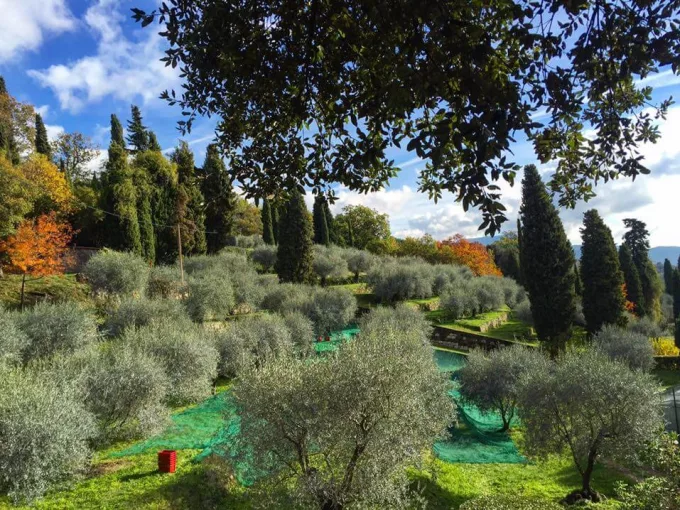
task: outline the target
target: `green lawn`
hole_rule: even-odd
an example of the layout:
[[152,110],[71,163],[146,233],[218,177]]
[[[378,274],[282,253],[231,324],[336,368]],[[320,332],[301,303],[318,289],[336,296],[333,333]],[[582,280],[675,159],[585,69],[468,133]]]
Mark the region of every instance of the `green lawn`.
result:
[[479,325],[490,321],[502,314],[508,312],[507,307],[498,311],[482,314],[472,319],[454,320],[450,318],[445,310],[438,310],[426,312],[426,317],[437,326],[463,332],[504,340],[513,341],[535,345],[535,340],[525,340],[530,331],[530,327],[525,323],[513,317],[512,312],[508,316],[508,320],[498,327],[491,329],[484,333],[479,332]]
[[[25,303],[30,305],[44,299],[71,301],[90,303],[89,288],[86,284],[77,282],[75,274],[69,274],[39,278],[27,278],[25,292]],[[10,308],[16,308],[20,306],[21,286],[21,275],[5,275],[0,281],[0,304]]]
[[659,380],[663,386],[664,390],[668,389],[674,386],[680,385],[680,371],[675,370],[661,369],[653,369],[652,374],[656,376]]

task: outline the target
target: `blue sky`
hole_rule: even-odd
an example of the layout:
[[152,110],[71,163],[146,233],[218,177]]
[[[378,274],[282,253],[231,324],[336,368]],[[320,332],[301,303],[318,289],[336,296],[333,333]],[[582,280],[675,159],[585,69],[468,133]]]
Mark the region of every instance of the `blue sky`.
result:
[[[155,131],[163,148],[171,149],[178,141],[176,122],[180,117],[179,112],[158,99],[159,92],[181,83],[177,71],[164,67],[159,60],[163,55],[163,41],[152,28],[142,29],[130,19],[130,7],[153,8],[154,0],[0,0],[0,70],[11,93],[20,100],[34,104],[42,114],[52,137],[63,130],[84,132],[104,148],[108,145],[109,114],[116,113],[125,124],[132,103],[141,106],[146,124]],[[622,218],[636,217],[648,223],[652,246],[680,245],[680,232],[677,227],[680,217],[680,109],[679,105],[671,108],[667,120],[660,125],[662,136],[660,143],[642,149],[653,175],[640,178],[634,183],[624,180],[599,186],[597,198],[572,210],[560,211],[571,242],[580,243],[578,228],[584,211],[596,207],[610,226],[618,243],[623,233]],[[385,190],[364,196],[344,189],[338,189],[339,201],[331,208],[337,213],[346,204],[363,204],[389,214],[393,233],[400,236],[430,233],[440,239],[459,232],[476,238],[481,216],[477,211],[464,212],[449,194],[436,205],[417,191],[417,176],[425,164],[407,151],[395,149],[389,154],[402,169],[399,176]],[[186,139],[195,151],[198,164],[202,163],[206,146],[212,138],[215,120],[202,119]],[[680,94],[680,79],[666,70],[644,81],[655,87],[654,100]],[[505,202],[508,207],[509,229],[514,228],[519,201],[519,188],[502,184]],[[516,162],[523,164],[535,162],[531,146],[520,138],[513,147]],[[549,178],[551,164],[541,168]],[[94,165],[102,165],[103,154]]]

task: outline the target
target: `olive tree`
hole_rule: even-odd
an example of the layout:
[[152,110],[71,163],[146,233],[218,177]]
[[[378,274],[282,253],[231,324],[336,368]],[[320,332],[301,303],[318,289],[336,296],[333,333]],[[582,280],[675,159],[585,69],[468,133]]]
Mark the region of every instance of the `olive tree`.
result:
[[402,496],[408,483],[404,467],[421,462],[423,452],[444,435],[454,418],[454,406],[447,394],[448,383],[445,376],[438,371],[430,348],[395,327],[377,333],[363,334],[354,341],[344,344],[337,353],[322,361],[279,359],[245,375],[234,391],[234,400],[241,418],[241,431],[236,446],[254,465],[255,469],[273,473],[278,480],[291,480],[290,486],[297,503],[327,509],[339,509],[355,504],[371,507],[389,506]]
[[180,297],[184,289],[180,279],[180,273],[178,268],[171,266],[156,266],[151,269],[147,283],[147,287],[146,292],[149,297],[154,298],[175,298]]
[[189,321],[189,317],[181,302],[175,299],[124,298],[121,302],[117,309],[113,310],[106,322],[106,328],[109,334],[115,336],[119,336],[127,327],[141,327],[156,322],[161,322],[169,320],[184,320]]
[[353,321],[355,317],[357,309],[357,302],[355,297],[350,291],[340,288],[323,288],[316,290],[310,298],[302,306],[301,311],[311,320],[316,335],[325,335],[331,332],[340,330],[345,327]]
[[517,345],[488,352],[477,350],[471,351],[467,357],[467,363],[457,372],[460,385],[460,392],[463,400],[473,404],[481,411],[489,413],[493,412],[498,413],[502,420],[502,427],[500,431],[504,432],[508,430],[516,414],[517,406],[519,383],[524,374],[536,370],[542,370],[547,362],[546,357],[536,349],[532,349]]
[[84,268],[83,273],[93,291],[97,293],[114,295],[143,294],[145,290],[150,270],[144,259],[132,253],[126,252],[121,252],[105,249],[90,258]]
[[185,306],[190,317],[197,322],[203,322],[207,320],[224,320],[227,316],[231,314],[235,307],[236,301],[232,284],[231,279],[222,275],[212,277],[208,275],[204,275],[197,277],[191,277],[187,285],[188,295],[184,302]]
[[612,359],[626,364],[633,369],[639,369],[645,371],[650,371],[654,365],[654,351],[652,343],[647,335],[628,330],[612,325],[604,325],[600,331],[593,337],[593,344],[595,348]]
[[444,289],[440,297],[440,307],[448,312],[453,319],[457,319],[474,316],[479,306],[478,297],[476,293],[469,292],[467,285],[450,285]]
[[254,249],[251,255],[252,260],[260,265],[265,272],[270,272],[274,267],[276,263],[277,257],[277,247],[273,245],[264,245]]
[[347,263],[348,268],[354,275],[355,282],[359,282],[359,277],[361,273],[366,273],[372,268],[376,261],[376,257],[368,251],[355,249],[348,250],[344,250],[343,254]]
[[305,315],[300,312],[289,312],[282,315],[290,335],[291,340],[298,355],[304,357],[314,352],[313,342],[314,340],[314,328],[312,323]]
[[590,486],[594,467],[601,459],[622,457],[632,454],[648,441],[654,438],[663,423],[661,402],[657,384],[651,375],[638,371],[633,371],[624,364],[613,360],[593,349],[582,352],[568,352],[541,369],[526,373],[520,383],[518,403],[522,422],[526,429],[526,446],[529,454],[541,457],[568,450],[582,479],[582,486],[567,497],[569,503],[582,499],[598,501],[601,496]]
[[349,271],[347,263],[340,253],[338,249],[330,248],[320,245],[315,245],[312,266],[314,272],[320,279],[321,286],[325,286],[328,278],[341,278],[346,276]]
[[367,275],[367,282],[376,296],[383,302],[393,302],[401,300],[416,298],[425,299],[433,296],[434,274],[433,266],[424,262],[416,260],[390,261],[373,267]]
[[418,340],[425,345],[429,345],[432,329],[432,325],[426,318],[424,314],[417,310],[404,304],[397,304],[394,308],[382,306],[376,308],[362,318],[359,323],[359,328],[363,335],[380,335],[382,331],[393,330],[401,331],[409,335],[413,340]]
[[22,359],[22,353],[30,343],[30,339],[19,327],[16,320],[16,314],[7,311],[0,307],[0,366],[5,365],[16,365],[21,363]]

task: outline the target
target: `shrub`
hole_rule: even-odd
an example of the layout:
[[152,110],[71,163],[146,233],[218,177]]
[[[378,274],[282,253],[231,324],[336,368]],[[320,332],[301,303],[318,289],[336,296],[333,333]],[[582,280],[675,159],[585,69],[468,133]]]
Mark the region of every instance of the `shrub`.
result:
[[177,298],[182,294],[183,286],[180,280],[179,269],[172,266],[156,266],[151,269],[147,285],[147,295],[152,298]]
[[440,306],[447,311],[452,318],[457,319],[469,317],[473,316],[479,307],[478,297],[476,293],[470,292],[467,286],[451,286],[446,288],[442,293],[440,300]]
[[353,321],[357,310],[357,305],[356,298],[348,290],[339,288],[322,288],[315,291],[309,300],[305,302],[302,308],[302,312],[310,319],[314,327],[314,331],[316,335],[324,335],[342,329]]
[[563,510],[564,507],[556,503],[540,499],[518,496],[496,495],[486,495],[467,501],[460,506],[460,510]]
[[134,330],[127,330],[123,336],[123,341],[142,352],[156,358],[163,368],[169,380],[168,395],[168,402],[173,405],[182,405],[198,401],[210,395],[213,380],[216,378],[219,355],[216,349],[208,340],[204,331],[197,326],[180,322],[167,321],[162,323],[156,323]]
[[3,365],[16,365],[21,363],[22,359],[22,352],[30,345],[30,339],[19,327],[16,320],[16,315],[0,307],[0,367]]
[[499,279],[504,295],[504,302],[508,307],[513,308],[520,302],[526,299],[526,292],[513,278],[504,277]]
[[228,278],[236,274],[247,272],[253,272],[254,268],[248,260],[245,253],[239,253],[224,251],[216,255],[202,255],[187,257],[184,262],[184,268],[187,274],[191,276],[198,277]]
[[652,339],[652,345],[654,352],[655,356],[676,356],[680,355],[680,349],[676,346],[673,338],[660,338]]
[[156,322],[163,322],[169,320],[190,320],[181,302],[175,299],[165,299],[127,298],[122,301],[119,306],[111,315],[107,321],[106,325],[109,335],[118,336],[128,327],[141,327]]
[[454,285],[460,286],[465,284],[475,276],[470,269],[466,266],[440,265],[434,266],[436,270],[433,283],[433,293],[436,295],[441,295],[447,287]]
[[301,284],[284,283],[272,287],[266,292],[261,304],[262,309],[283,314],[287,312],[298,311],[302,311],[303,305],[308,301],[315,290],[313,287]]
[[264,242],[261,235],[255,234],[253,235],[238,235],[234,237],[235,246],[246,249],[251,249],[260,247],[264,245]]
[[298,354],[305,356],[311,354],[314,350],[313,344],[314,342],[314,330],[312,322],[306,316],[300,312],[288,312],[282,316],[290,333],[291,340]]
[[160,431],[165,424],[169,414],[164,402],[168,388],[168,380],[163,368],[156,359],[128,344],[118,344],[107,350],[95,353],[86,370],[85,383],[87,391],[86,406],[96,417],[99,423],[101,440],[109,441],[115,439],[129,439],[148,436]]
[[93,290],[98,293],[118,295],[143,294],[147,284],[150,270],[148,265],[142,258],[132,253],[114,251],[105,249],[90,258],[84,268],[83,273]]
[[595,348],[612,359],[627,364],[630,368],[648,371],[652,369],[654,364],[654,349],[648,336],[628,330],[612,325],[604,325],[600,331],[593,337],[593,344]]
[[489,276],[487,277],[480,277],[471,279],[468,283],[466,292],[470,293],[476,296],[477,300],[477,313],[482,313],[497,310],[503,306],[505,297],[503,286],[500,278]]
[[430,322],[426,319],[424,314],[402,303],[397,305],[393,308],[387,307],[377,307],[363,317],[359,323],[359,328],[362,335],[380,335],[381,331],[399,331],[407,333],[412,339],[417,339],[425,345],[429,345],[432,328]]
[[188,314],[194,321],[201,322],[208,320],[223,320],[230,315],[236,305],[236,301],[231,281],[227,278],[223,277],[212,277],[206,275],[202,277],[191,278],[188,283],[188,296],[184,301]]
[[97,340],[97,327],[94,317],[79,304],[72,302],[53,303],[41,302],[28,311],[17,315],[17,323],[19,327],[28,337],[30,342],[23,353],[24,361],[49,356],[56,352],[72,352]]
[[41,496],[54,484],[70,479],[85,468],[90,455],[88,441],[96,435],[96,425],[93,417],[82,404],[82,395],[76,385],[56,385],[32,370],[20,369],[4,369],[0,367],[0,443],[2,447],[0,458],[0,490],[7,492],[14,502],[29,501]]
[[320,279],[322,285],[326,285],[328,278],[341,278],[346,276],[349,270],[347,263],[340,254],[339,250],[332,248],[328,248],[324,246],[316,245],[314,248],[314,255],[312,265],[313,271]]
[[433,266],[416,260],[408,260],[392,261],[373,267],[367,275],[367,282],[372,288],[374,294],[383,302],[389,302],[417,298],[421,299],[433,297],[434,274]]
[[289,355],[292,351],[291,334],[284,319],[278,315],[262,315],[253,317],[248,317],[230,324],[228,328],[215,332],[215,342],[220,355],[219,370],[220,375],[231,378],[240,376],[248,369],[262,366],[269,361],[283,355]]
[[265,272],[270,272],[274,268],[276,261],[277,250],[276,246],[270,245],[265,245],[255,248],[251,255],[252,260],[260,265]]
[[661,337],[663,333],[657,322],[648,317],[642,317],[628,323],[628,330],[635,333],[645,336],[647,338],[657,338]]
[[349,249],[351,250],[344,250],[342,254],[346,261],[349,270],[354,274],[355,279],[358,283],[360,273],[366,273],[372,268],[375,262],[375,256],[369,252],[364,250]]
[[533,319],[530,302],[528,299],[524,299],[516,305],[513,309],[513,313],[515,318],[529,325],[533,325]]
[[267,291],[267,287],[262,285],[263,279],[253,270],[245,272],[237,273],[230,277],[234,293],[235,305],[235,313],[250,313],[257,310],[260,306],[265,294]]

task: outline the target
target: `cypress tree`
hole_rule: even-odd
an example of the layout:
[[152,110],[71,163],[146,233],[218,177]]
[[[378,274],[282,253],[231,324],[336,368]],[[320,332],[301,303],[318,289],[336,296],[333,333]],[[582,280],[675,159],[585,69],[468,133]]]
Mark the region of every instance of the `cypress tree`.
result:
[[626,299],[635,305],[635,313],[640,316],[644,314],[644,297],[642,291],[642,286],[638,270],[633,260],[630,249],[627,244],[622,244],[619,249],[619,261],[626,286]]
[[[156,259],[156,244],[154,227],[152,217],[152,210],[148,190],[142,190],[138,195],[137,211],[143,255],[146,261],[152,265]],[[137,189],[140,190],[139,186]]]
[[326,221],[327,226],[329,234],[330,244],[338,244],[338,237],[337,230],[335,227],[334,219],[329,206],[328,200],[324,200],[324,210]]
[[203,206],[204,198],[197,179],[193,153],[185,141],[181,141],[173,155],[173,160],[177,166],[178,179],[177,214],[179,219],[183,252],[188,255],[205,253],[207,248],[205,221]]
[[574,275],[573,268],[575,262],[573,250],[567,238],[561,221],[535,166],[529,165],[524,168],[524,178],[522,182],[522,204],[520,210],[520,215],[522,226],[522,246],[520,263],[524,271],[524,282],[530,298],[531,309],[538,337],[548,345],[551,355],[556,356],[564,347],[570,335],[575,309]]
[[581,255],[581,274],[583,285],[583,310],[589,334],[597,333],[604,324],[616,324],[620,322],[625,309],[625,304],[622,288],[624,281],[615,244],[610,230],[595,209],[585,212],[584,219],[584,225],[581,231],[583,241]]
[[148,139],[148,150],[158,152],[162,152],[162,149],[160,145],[154,132],[150,130],[147,131]]
[[313,244],[313,228],[303,196],[300,192],[294,191],[287,203],[281,221],[277,254],[276,271],[281,282],[305,283],[312,279]]
[[354,233],[352,224],[351,220],[348,215],[347,219],[348,235],[349,246],[353,248],[355,245]]
[[658,273],[654,265],[649,258],[648,254],[649,248],[649,233],[644,222],[634,219],[623,219],[625,225],[629,230],[624,235],[624,244],[628,245],[632,255],[633,261],[638,271],[642,288],[642,294],[644,297],[641,315],[649,316],[655,320],[659,318],[660,314],[660,309],[661,283]]
[[674,270],[672,264],[669,259],[665,259],[664,264],[664,274],[665,292],[668,294],[673,295],[673,272]]
[[314,243],[317,244],[330,245],[330,239],[328,226],[325,214],[325,205],[324,207],[325,200],[323,196],[317,194],[313,206],[313,213]]
[[275,202],[270,205],[272,216],[272,227],[274,240],[274,244],[278,244],[279,231],[279,227],[281,214],[281,205],[277,202]]
[[579,271],[579,269],[578,264],[575,264],[574,267],[575,289],[576,295],[581,296],[583,295],[583,287],[581,275]]
[[117,219],[111,227],[115,230],[110,233],[110,241],[114,247],[123,251],[130,251],[139,255],[144,255],[137,212],[137,195],[127,163],[127,155],[125,151],[118,143],[113,142],[109,145],[107,168],[107,183],[110,188],[110,204]]
[[117,143],[120,147],[125,148],[126,146],[122,124],[116,115],[112,113],[110,122],[111,128],[111,143]]
[[51,153],[52,153],[46,129],[40,114],[36,113],[35,118],[35,147],[37,152],[44,155],[51,160]]
[[149,135],[147,130],[143,123],[142,116],[140,110],[137,106],[133,105],[131,107],[131,112],[132,120],[128,121],[128,135],[127,140],[129,144],[135,152],[143,152],[149,149]]
[[[14,138],[14,131],[12,123],[12,115],[11,111],[0,112],[0,150],[5,152],[7,158],[14,164],[19,164],[19,156],[16,150],[16,144]],[[6,87],[4,78],[0,75],[0,105],[5,108],[9,109],[11,104],[10,97]]]
[[211,253],[215,253],[229,244],[230,239],[233,235],[234,231],[236,197],[233,191],[231,180],[224,163],[220,156],[216,145],[212,144],[207,147],[206,157],[203,168],[204,179],[202,188],[205,201],[205,220],[206,230],[213,233],[207,235],[207,250]]
[[263,239],[266,244],[271,245],[275,244],[274,236],[274,232],[272,216],[272,209],[269,200],[265,198],[263,202],[263,206],[261,212],[263,228]]

